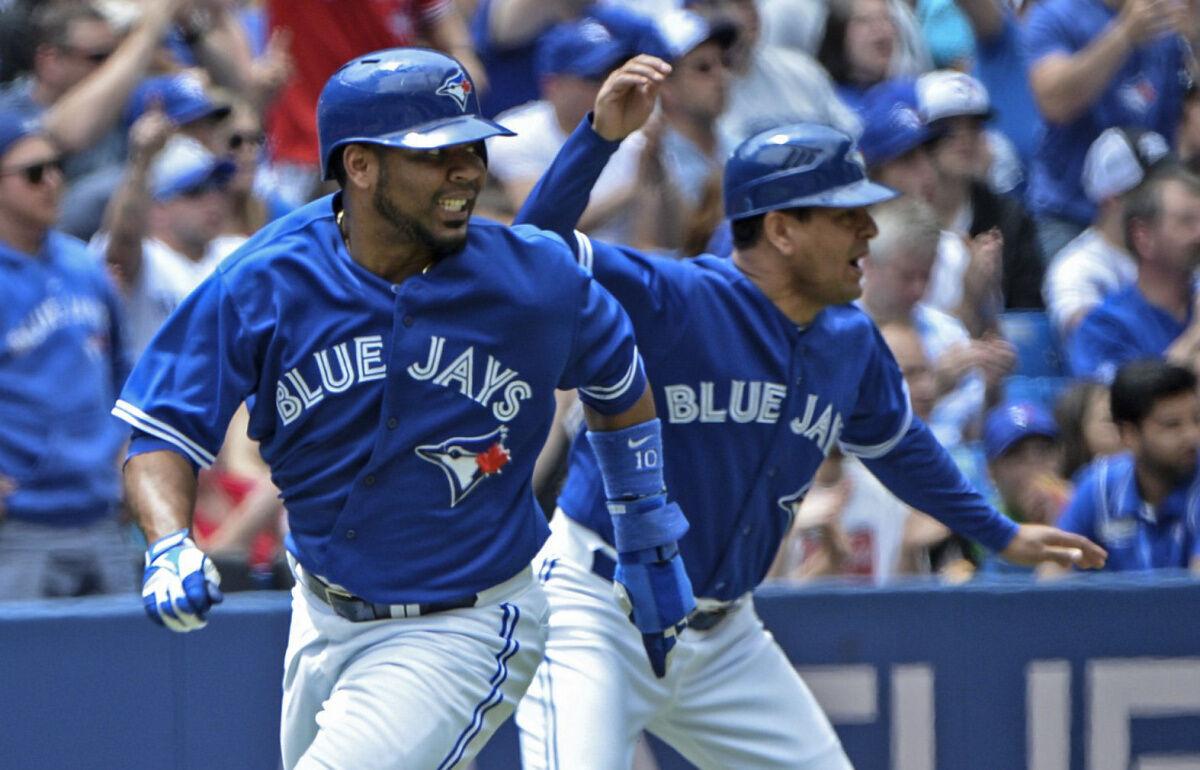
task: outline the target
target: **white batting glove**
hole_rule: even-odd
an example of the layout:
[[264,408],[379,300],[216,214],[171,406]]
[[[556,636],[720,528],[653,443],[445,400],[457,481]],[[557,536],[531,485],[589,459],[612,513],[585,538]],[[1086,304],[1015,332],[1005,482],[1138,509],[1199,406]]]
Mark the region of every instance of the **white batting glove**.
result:
[[206,615],[211,606],[224,600],[219,588],[220,576],[216,568],[204,552],[197,548],[187,529],[182,529],[165,536],[154,542],[146,552],[142,594],[145,611],[151,620],[176,632],[187,632],[203,628],[207,623]]

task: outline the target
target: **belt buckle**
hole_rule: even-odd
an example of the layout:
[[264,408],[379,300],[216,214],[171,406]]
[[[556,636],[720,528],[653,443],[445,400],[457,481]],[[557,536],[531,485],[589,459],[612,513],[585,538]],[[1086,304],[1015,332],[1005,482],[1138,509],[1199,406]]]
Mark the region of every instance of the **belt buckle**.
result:
[[717,626],[733,609],[733,605],[732,604],[705,611],[698,610],[694,611],[688,619],[688,627],[702,632],[711,630]]
[[363,622],[377,619],[374,610],[369,604],[346,593],[334,591],[327,591],[326,596],[328,603],[335,613],[347,620],[354,622]]

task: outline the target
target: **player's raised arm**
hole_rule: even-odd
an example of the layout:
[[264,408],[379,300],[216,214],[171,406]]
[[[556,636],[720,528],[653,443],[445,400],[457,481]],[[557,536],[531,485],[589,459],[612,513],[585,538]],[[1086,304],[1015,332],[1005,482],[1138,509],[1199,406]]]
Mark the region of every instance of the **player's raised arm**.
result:
[[555,232],[572,244],[571,235],[586,207],[593,187],[608,161],[622,140],[642,126],[654,109],[659,87],[671,70],[670,65],[655,56],[640,55],[631,59],[608,76],[597,96],[593,115],[585,118],[568,139],[526,199],[514,223],[528,223]]

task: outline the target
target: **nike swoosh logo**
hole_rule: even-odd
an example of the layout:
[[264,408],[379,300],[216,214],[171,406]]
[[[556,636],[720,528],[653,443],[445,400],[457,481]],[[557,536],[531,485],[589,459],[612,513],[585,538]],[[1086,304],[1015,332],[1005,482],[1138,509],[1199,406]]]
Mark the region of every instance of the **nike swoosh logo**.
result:
[[627,440],[628,446],[631,449],[636,449],[643,445],[651,439],[651,436],[646,436],[636,441],[632,439]]

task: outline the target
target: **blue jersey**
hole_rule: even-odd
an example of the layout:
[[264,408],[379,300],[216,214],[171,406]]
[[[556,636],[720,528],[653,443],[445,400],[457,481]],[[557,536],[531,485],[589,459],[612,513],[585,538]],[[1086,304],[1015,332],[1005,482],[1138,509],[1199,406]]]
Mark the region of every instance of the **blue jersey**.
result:
[[249,434],[258,441],[289,513],[289,548],[305,567],[375,603],[440,602],[483,590],[516,574],[529,563],[549,532],[531,490],[531,469],[553,419],[555,388],[579,387],[586,403],[606,415],[626,411],[646,389],[628,318],[614,300],[578,269],[559,237],[529,227],[511,228],[480,220],[471,223],[465,249],[395,286],[365,269],[347,253],[334,218],[332,196],[309,204],[257,233],[176,309],[137,364],[113,412],[138,429],[130,454],[166,447],[202,466],[211,462],[234,410],[245,400],[250,410]]
[[[901,373],[870,318],[851,305],[827,307],[803,328],[793,323],[729,260],[708,256],[680,262],[575,236],[579,260],[628,309],[641,346],[663,428],[664,468],[668,489],[693,524],[680,544],[696,595],[729,600],[756,586],[765,576],[818,467],[834,446],[857,456],[901,498],[996,550],[1006,547],[1016,526],[987,506],[911,410]],[[573,134],[518,216],[564,232],[586,204],[588,188],[616,146],[599,138],[586,123]],[[564,512],[612,542],[601,480],[591,451],[582,437],[572,446],[567,483],[559,502]]]
[[1072,376],[1110,382],[1119,366],[1135,359],[1161,357],[1174,340],[1180,335],[1191,321],[1191,303],[1189,303],[1188,317],[1182,321],[1147,301],[1135,284],[1107,298],[1087,315],[1070,338],[1067,351],[1069,366]]
[[0,473],[13,478],[18,488],[3,501],[8,518],[64,525],[86,524],[113,513],[120,495],[116,461],[125,434],[108,409],[122,381],[118,300],[102,266],[96,264],[81,241],[51,231],[38,255],[24,254],[0,242]]
[[[1123,126],[1149,129],[1169,138],[1174,137],[1181,116],[1183,96],[1190,81],[1186,70],[1187,44],[1178,35],[1167,35],[1132,50],[1094,102],[1068,124],[1045,123],[1043,135],[1031,165],[1028,192],[1029,211],[1037,215],[1055,215],[1087,226],[1092,220],[1096,209],[1083,192],[1081,179],[1084,157],[1092,142],[1108,127]],[[1076,55],[1104,34],[1113,24],[1119,12],[1103,0],[1047,0],[1034,4],[1023,22],[1022,37],[1030,67],[1035,67],[1040,59],[1052,54]]]
[[1061,529],[1084,535],[1109,551],[1105,569],[1115,571],[1136,571],[1163,568],[1186,568],[1192,558],[1200,555],[1200,471],[1171,491],[1159,505],[1153,506],[1141,500],[1135,476],[1135,462],[1130,454],[1121,454],[1096,460],[1082,476],[1072,500],[1057,522]]

